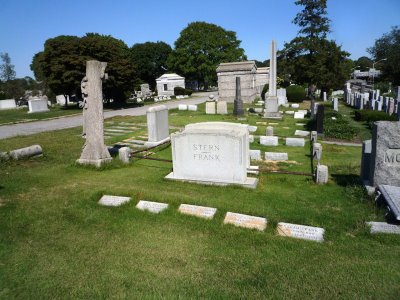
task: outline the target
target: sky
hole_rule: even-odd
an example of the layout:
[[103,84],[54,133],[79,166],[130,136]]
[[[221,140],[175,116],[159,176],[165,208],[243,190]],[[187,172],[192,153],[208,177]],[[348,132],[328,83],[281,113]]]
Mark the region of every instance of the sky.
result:
[[[33,76],[30,66],[34,54],[43,50],[44,43],[47,39],[62,35],[82,36],[90,32],[109,35],[122,40],[130,47],[136,43],[163,41],[173,46],[181,31],[190,23],[196,21],[203,21],[221,26],[227,30],[235,31],[249,60],[255,59],[262,61],[269,59],[269,45],[272,39],[276,40],[278,50],[283,48],[284,43],[296,37],[299,27],[291,22],[302,7],[294,5],[295,0],[203,0],[199,1],[177,0],[150,1],[124,0],[0,0],[0,52],[8,53],[15,68],[17,77]],[[375,40],[391,30],[393,26],[400,25],[400,0],[328,0],[327,5],[328,17],[331,21],[331,32],[328,37],[335,40],[343,49],[351,54],[350,58],[356,59],[362,56],[369,56],[366,49],[374,44]]]

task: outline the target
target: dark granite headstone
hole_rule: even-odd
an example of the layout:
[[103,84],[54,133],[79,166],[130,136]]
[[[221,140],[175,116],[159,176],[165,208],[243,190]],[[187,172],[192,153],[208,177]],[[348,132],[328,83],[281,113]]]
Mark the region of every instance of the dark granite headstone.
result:
[[241,92],[240,77],[236,77],[236,93],[234,101],[234,106],[233,115],[236,116],[242,116],[244,115],[243,104],[241,97]]

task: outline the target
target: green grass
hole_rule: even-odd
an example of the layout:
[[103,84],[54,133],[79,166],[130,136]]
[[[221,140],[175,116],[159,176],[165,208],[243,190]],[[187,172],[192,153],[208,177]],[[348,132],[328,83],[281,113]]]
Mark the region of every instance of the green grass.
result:
[[71,106],[67,108],[58,106],[51,108],[48,112],[32,113],[28,113],[28,108],[13,109],[5,110],[0,110],[0,125],[8,124],[10,123],[27,122],[40,120],[69,115],[74,114],[78,114],[82,112],[82,110],[75,106]]
[[[111,164],[99,170],[75,165],[83,144],[79,128],[0,140],[0,148],[4,151],[39,143],[44,150],[44,156],[27,160],[2,162],[0,170],[0,299],[73,298],[87,299],[98,298],[144,298],[281,299],[285,298],[308,299],[398,299],[400,295],[400,236],[370,235],[364,221],[384,220],[383,211],[376,209],[357,182],[361,148],[324,145],[322,163],[329,166],[330,178],[329,184],[321,186],[314,183],[310,177],[276,174],[260,174],[258,189],[250,190],[233,186],[225,187],[207,186],[164,180],[173,165],[169,163],[135,159],[130,165],[123,165],[115,159]],[[323,227],[326,231],[324,244],[276,236],[277,222],[286,222]],[[284,151],[289,153],[289,159],[298,163],[278,164],[281,170],[310,172],[309,143],[303,148],[285,147],[281,139],[278,147],[259,146],[257,138],[250,148],[266,151]],[[227,211],[266,217],[269,222],[265,233],[222,224]],[[170,125],[180,127],[188,123],[204,121],[237,121],[231,116],[205,116],[203,103],[198,112],[170,111]],[[306,123],[285,114],[283,121],[267,121],[256,116],[247,116],[247,123],[266,122],[279,123],[275,126],[275,134],[282,136],[293,136],[295,129],[304,129],[294,123]],[[204,220],[180,214],[177,209],[181,203],[195,204],[215,207],[219,210],[213,220]],[[170,208],[158,216],[137,210],[135,206],[139,199],[169,203]],[[100,207],[97,202],[103,194],[131,196],[132,202],[118,208]],[[114,117],[115,122],[143,123],[147,120],[143,117]],[[165,148],[153,156],[171,159],[171,148]],[[266,125],[258,124],[257,134],[264,134]],[[146,133],[146,128],[140,128],[135,135]],[[113,137],[111,143],[125,137]]]

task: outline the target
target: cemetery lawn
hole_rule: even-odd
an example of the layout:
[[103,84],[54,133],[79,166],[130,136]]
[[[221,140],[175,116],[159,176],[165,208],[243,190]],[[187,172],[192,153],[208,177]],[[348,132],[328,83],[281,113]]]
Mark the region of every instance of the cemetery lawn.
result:
[[[117,159],[100,170],[74,165],[82,149],[81,128],[70,129],[0,140],[0,150],[5,151],[40,143],[44,151],[43,157],[17,161],[1,162],[0,175],[0,299],[73,298],[87,299],[96,298],[153,298],[282,299],[286,298],[307,299],[400,299],[400,236],[379,234],[371,236],[365,221],[384,221],[384,211],[375,207],[358,182],[361,148],[323,144],[322,164],[329,166],[330,179],[328,185],[316,185],[311,177],[279,174],[260,174],[258,188],[251,190],[234,186],[224,187],[199,185],[165,180],[172,167],[171,163],[138,159],[127,165],[122,165]],[[281,138],[278,147],[259,146],[257,138],[249,147],[265,151],[288,152],[290,163],[267,164],[259,163],[262,168],[311,173],[308,138],[305,148],[285,147]],[[325,243],[320,243],[277,236],[276,229],[278,221],[325,228]],[[169,110],[170,126],[178,128],[190,123],[205,121],[235,121],[232,116],[204,115],[204,103],[197,112]],[[264,120],[257,116],[249,116],[245,122],[258,126],[257,135],[265,134],[266,122],[279,123],[274,125],[275,133],[280,136],[293,136],[296,129],[305,129],[295,123],[306,123],[306,120],[296,120],[286,114],[283,121]],[[267,229],[263,232],[222,224],[227,211],[265,217],[268,221]],[[218,209],[213,220],[205,220],[180,214],[176,209],[183,203],[214,207]],[[157,215],[140,211],[134,207],[140,199],[168,203],[169,209]],[[115,209],[96,204],[103,194],[133,197],[131,202]],[[115,117],[112,121],[142,124],[147,122],[144,117]],[[171,159],[171,147],[160,147],[151,157]],[[138,126],[135,136],[146,135],[146,128]],[[106,141],[108,145],[127,137],[116,136]]]
[[75,106],[71,106],[67,108],[58,106],[51,108],[49,112],[32,113],[28,113],[28,108],[13,109],[5,110],[0,110],[0,125],[10,124],[15,123],[36,121],[40,120],[49,119],[57,117],[71,115],[76,114],[80,114],[83,110]]

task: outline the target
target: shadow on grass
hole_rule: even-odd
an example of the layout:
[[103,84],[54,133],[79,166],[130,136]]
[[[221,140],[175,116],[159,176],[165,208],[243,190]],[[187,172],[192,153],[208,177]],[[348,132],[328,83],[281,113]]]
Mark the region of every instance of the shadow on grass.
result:
[[357,185],[361,186],[360,178],[359,175],[351,174],[332,174],[331,176],[338,185],[346,187],[349,186],[357,186]]

